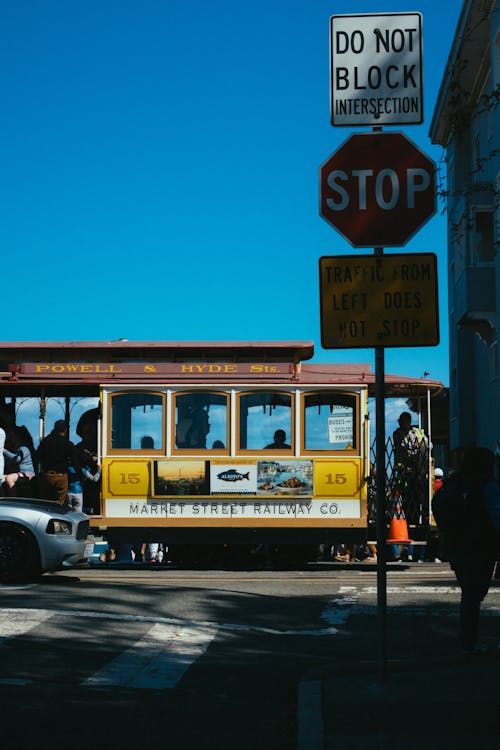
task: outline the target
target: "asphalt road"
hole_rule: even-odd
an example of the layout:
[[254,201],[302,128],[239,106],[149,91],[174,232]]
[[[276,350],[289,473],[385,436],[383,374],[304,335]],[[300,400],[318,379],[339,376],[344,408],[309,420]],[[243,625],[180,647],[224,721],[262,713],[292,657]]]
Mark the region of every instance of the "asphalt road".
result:
[[[0,586],[0,705],[3,733],[18,738],[18,747],[85,748],[131,748],[160,744],[185,750],[255,749],[292,750],[300,746],[303,716],[300,686],[323,664],[352,658],[353,644],[359,642],[359,657],[376,670],[377,651],[375,570],[316,565],[299,572],[207,571],[84,569],[47,576],[28,586]],[[417,619],[434,611],[446,616],[451,638],[458,597],[451,573],[445,565],[394,566],[388,574],[389,636],[391,611],[406,612]],[[499,616],[498,588],[488,600],[486,616]]]

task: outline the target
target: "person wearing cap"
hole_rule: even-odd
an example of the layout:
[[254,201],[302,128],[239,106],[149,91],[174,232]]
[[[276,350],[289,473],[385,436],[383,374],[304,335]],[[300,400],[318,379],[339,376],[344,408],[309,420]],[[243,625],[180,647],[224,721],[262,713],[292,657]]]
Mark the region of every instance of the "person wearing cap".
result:
[[442,487],[444,479],[444,473],[442,469],[438,467],[436,467],[434,471],[434,482],[433,486],[434,492],[436,492]]
[[75,446],[68,438],[68,428],[65,420],[57,420],[51,433],[42,440],[36,452],[36,459],[40,465],[39,488],[40,496],[44,499],[55,501],[61,504],[66,503],[68,490],[68,466],[73,466],[78,477],[82,482],[83,474]]
[[[439,540],[436,529],[434,527],[429,534],[428,545],[427,543],[429,557],[436,563],[441,563],[442,561],[443,554],[440,548]],[[434,471],[433,494],[434,494],[443,486],[444,480],[444,473],[442,469],[437,466]]]

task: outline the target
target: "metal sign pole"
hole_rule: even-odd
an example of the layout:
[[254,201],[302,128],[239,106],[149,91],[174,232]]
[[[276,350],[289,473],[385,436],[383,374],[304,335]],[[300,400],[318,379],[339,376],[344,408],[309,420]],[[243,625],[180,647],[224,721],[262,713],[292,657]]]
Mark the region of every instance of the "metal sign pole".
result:
[[[385,351],[383,346],[375,346],[375,384],[376,406],[376,525],[377,547],[377,657],[379,679],[383,682],[387,677],[387,571],[386,562],[387,558],[386,535],[386,477],[385,454]],[[382,256],[384,251],[383,247],[374,247],[374,256]],[[371,132],[382,133],[382,126],[373,126]]]
[[386,552],[386,480],[385,457],[385,376],[384,347],[378,345],[375,349],[376,420],[376,526],[377,548],[377,643],[379,676],[382,681],[387,677],[387,589]]

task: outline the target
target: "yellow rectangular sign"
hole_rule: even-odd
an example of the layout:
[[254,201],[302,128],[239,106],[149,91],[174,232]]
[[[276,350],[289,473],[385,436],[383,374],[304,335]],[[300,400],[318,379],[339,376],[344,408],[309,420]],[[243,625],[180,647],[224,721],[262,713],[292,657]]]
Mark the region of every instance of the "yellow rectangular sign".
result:
[[333,460],[323,459],[314,460],[314,492],[316,496],[324,497],[347,498],[359,498],[361,485],[361,459],[357,458],[350,459],[337,459]]
[[151,494],[150,471],[150,465],[151,463],[149,459],[103,459],[103,486],[107,495],[111,497],[146,497]]
[[396,347],[434,346],[439,343],[439,327],[437,273],[437,259],[434,253],[328,256],[321,257],[319,263],[320,279],[321,345],[328,349],[341,348]]

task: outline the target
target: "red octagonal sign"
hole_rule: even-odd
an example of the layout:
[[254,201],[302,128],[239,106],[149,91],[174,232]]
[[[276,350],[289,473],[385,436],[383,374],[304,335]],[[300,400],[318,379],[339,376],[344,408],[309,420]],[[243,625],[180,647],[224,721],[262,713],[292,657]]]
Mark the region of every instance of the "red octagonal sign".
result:
[[352,135],[320,166],[320,214],[355,247],[387,247],[404,245],[436,211],[435,163],[401,132],[384,133],[365,133]]

